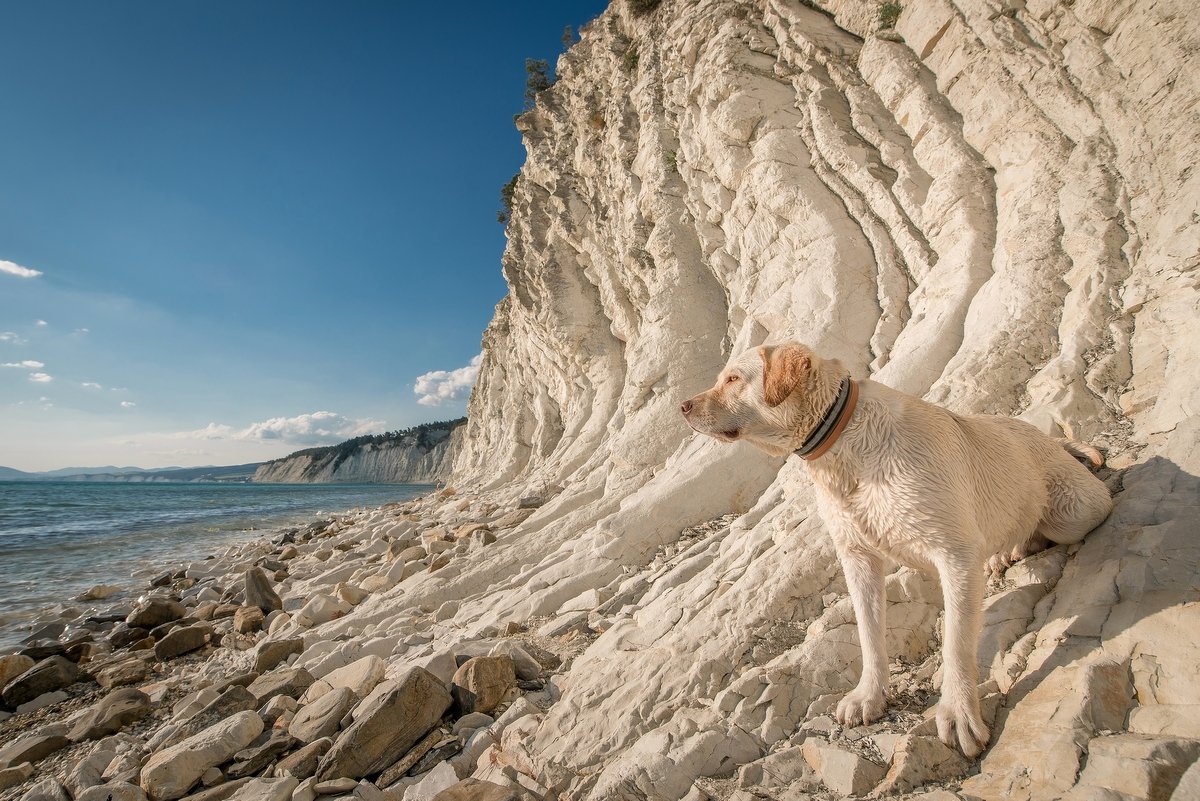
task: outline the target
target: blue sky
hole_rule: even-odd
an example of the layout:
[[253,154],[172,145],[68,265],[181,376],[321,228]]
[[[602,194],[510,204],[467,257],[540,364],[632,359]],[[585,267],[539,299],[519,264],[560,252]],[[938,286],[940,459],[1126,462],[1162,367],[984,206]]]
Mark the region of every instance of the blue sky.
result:
[[[525,158],[512,118],[522,105],[525,57],[556,58],[564,25],[579,26],[604,10],[605,0],[445,3],[351,2],[79,2],[7,3],[0,33],[0,93],[5,119],[0,150],[0,365],[0,465],[29,470],[104,464],[153,466],[239,463],[280,456],[296,448],[461,415],[482,332],[504,291],[499,264],[505,237],[495,218],[499,189]],[[417,378],[434,371],[422,384],[427,405],[418,403]]]

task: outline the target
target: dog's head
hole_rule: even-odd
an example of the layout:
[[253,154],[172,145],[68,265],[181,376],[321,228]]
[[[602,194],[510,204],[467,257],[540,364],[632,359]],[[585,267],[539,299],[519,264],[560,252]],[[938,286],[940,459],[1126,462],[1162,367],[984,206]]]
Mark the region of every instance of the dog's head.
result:
[[743,439],[770,453],[783,456],[797,447],[795,426],[803,419],[806,406],[805,390],[814,376],[814,366],[819,361],[810,348],[797,342],[774,346],[763,346],[747,351],[736,358],[721,372],[712,388],[682,403],[681,410],[689,425],[698,432],[728,443]]

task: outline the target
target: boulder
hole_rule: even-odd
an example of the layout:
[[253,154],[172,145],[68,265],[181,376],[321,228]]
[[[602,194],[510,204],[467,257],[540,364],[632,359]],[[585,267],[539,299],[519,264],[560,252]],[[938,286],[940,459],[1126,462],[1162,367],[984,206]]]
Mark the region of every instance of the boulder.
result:
[[113,782],[107,784],[99,785],[89,788],[76,797],[74,801],[146,801],[147,797],[140,787],[126,782]]
[[300,654],[304,648],[304,641],[300,638],[278,640],[268,640],[259,645],[255,655],[254,670],[261,675],[272,670],[293,654]]
[[345,777],[358,778],[380,772],[396,761],[434,727],[452,703],[450,694],[442,683],[428,671],[413,667],[387,691],[379,695],[338,738],[321,762],[317,775],[323,780]]
[[349,688],[360,699],[365,698],[385,676],[386,670],[386,664],[381,657],[373,655],[368,655],[350,664],[335,670],[326,675],[322,681],[331,688]]
[[881,766],[869,761],[855,753],[818,738],[808,738],[802,745],[804,759],[827,788],[842,795],[863,795],[876,786],[884,776],[885,769]]
[[444,738],[443,732],[435,727],[379,776],[378,785],[386,787],[391,785],[399,780]]
[[297,612],[297,619],[310,621],[309,625],[320,625],[343,616],[352,609],[351,605],[340,599],[329,595],[317,594],[309,599],[307,603]]
[[1143,799],[1166,799],[1171,797],[1184,774],[1200,757],[1200,741],[1182,738],[1160,737],[1124,733],[1094,738],[1087,745],[1087,762],[1078,779],[1074,793],[1066,796],[1073,800],[1099,796],[1102,791],[1118,794],[1113,797]]
[[356,606],[368,597],[370,593],[358,586],[350,584],[340,584],[337,588],[337,593],[339,598],[352,606]]
[[168,598],[152,597],[139,602],[126,618],[127,625],[132,628],[152,629],[163,624],[182,618],[186,613],[185,607],[179,602]]
[[57,690],[49,693],[45,693],[32,700],[18,706],[15,710],[16,714],[28,714],[68,699],[70,696],[65,692],[61,690]]
[[4,688],[10,681],[28,670],[35,665],[35,660],[28,656],[20,654],[9,654],[0,657],[0,689]]
[[260,772],[279,756],[294,747],[296,740],[287,733],[280,730],[271,730],[262,735],[248,747],[234,755],[234,762],[225,772],[227,777],[233,779],[251,776]]
[[149,698],[146,694],[135,688],[121,688],[108,694],[84,713],[67,735],[74,742],[104,737],[117,732],[126,726],[143,718],[151,711],[152,706]]
[[485,727],[490,725],[494,722],[494,718],[489,715],[477,712],[474,712],[462,717],[454,723],[452,729],[453,733],[457,735],[464,731],[469,731]]
[[26,781],[33,776],[34,772],[33,764],[26,762],[12,767],[0,768],[0,791],[2,791],[22,783]]
[[125,648],[146,639],[149,635],[149,630],[141,627],[120,627],[112,631],[108,636],[108,641],[113,649],[118,649]]
[[901,738],[895,745],[891,765],[880,787],[880,793],[908,792],[931,782],[945,781],[960,776],[969,767],[969,763],[958,750],[949,748],[936,735],[924,732],[925,726],[920,726],[913,732]]
[[417,783],[406,789],[404,797],[406,801],[430,801],[442,792],[458,783],[459,779],[452,767],[449,763],[443,762],[424,774]]
[[282,600],[272,587],[270,581],[262,570],[256,566],[246,571],[244,575],[244,600],[246,606],[256,606],[266,614],[283,608]]
[[315,680],[305,668],[280,668],[259,676],[247,689],[257,699],[257,703],[261,705],[275,696],[282,694],[297,699]]
[[293,777],[284,777],[275,779],[257,778],[240,787],[231,795],[227,797],[227,801],[291,801],[293,793],[299,782]]
[[325,738],[313,742],[297,750],[277,763],[274,770],[274,775],[278,777],[291,776],[302,781],[315,775],[320,760],[328,751],[333,743],[332,739]]
[[43,730],[20,737],[0,749],[0,769],[12,768],[26,762],[35,763],[47,756],[69,745],[71,741],[60,733]]
[[340,722],[359,700],[354,691],[346,687],[338,687],[327,693],[317,700],[300,709],[288,727],[289,734],[301,742],[310,743],[320,739],[334,736],[338,732]]
[[99,584],[93,586],[79,595],[78,600],[84,601],[105,600],[121,592],[123,588],[117,585]]
[[490,782],[471,778],[466,778],[442,790],[434,795],[430,801],[521,801],[523,795],[512,787],[507,787]]
[[299,705],[296,700],[285,695],[277,695],[268,701],[262,708],[258,710],[265,723],[269,727],[274,725],[276,721],[285,716],[294,716],[299,709]]
[[461,716],[474,712],[490,713],[494,711],[510,690],[516,687],[516,677],[513,659],[507,655],[473,657],[459,667],[452,678],[451,687],[457,714]]
[[206,643],[211,630],[205,623],[197,625],[181,627],[173,629],[162,639],[157,642],[154,648],[155,656],[162,662],[202,648]]
[[140,656],[129,656],[107,663],[93,673],[95,680],[101,687],[106,689],[138,683],[145,679],[149,672],[149,666],[146,660]]
[[494,646],[489,655],[494,656],[506,656],[512,660],[515,672],[517,678],[524,681],[533,681],[539,679],[544,671],[542,664],[522,645],[512,640],[501,640]]
[[21,796],[20,801],[71,801],[65,789],[61,783],[54,777],[47,777],[35,784]]
[[103,774],[105,770],[112,762],[116,755],[113,750],[95,749],[85,758],[73,760],[63,780],[68,793],[74,798],[82,794],[85,790],[103,783]]
[[314,791],[319,795],[338,795],[352,791],[360,783],[355,779],[341,778],[332,780],[317,782],[313,787]]
[[234,616],[233,622],[234,628],[238,633],[249,634],[262,629],[265,621],[265,615],[262,609],[257,606],[243,606],[238,609]]
[[263,722],[255,712],[246,710],[235,714],[168,748],[154,754],[141,770],[140,785],[154,801],[170,801],[183,797],[209,768],[223,763],[248,746],[263,731]]
[[76,681],[77,669],[75,665],[61,656],[51,656],[39,662],[11,680],[3,687],[2,696],[4,704],[12,708],[36,699],[40,695],[67,687]]
[[246,785],[254,780],[250,778],[243,778],[222,783],[187,796],[183,801],[226,801]]

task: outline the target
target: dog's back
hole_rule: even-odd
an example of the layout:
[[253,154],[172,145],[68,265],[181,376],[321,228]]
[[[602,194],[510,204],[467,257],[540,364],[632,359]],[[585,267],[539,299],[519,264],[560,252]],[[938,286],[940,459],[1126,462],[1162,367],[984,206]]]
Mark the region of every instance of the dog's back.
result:
[[[923,527],[968,527],[973,530],[953,532],[979,541],[983,554],[1014,547],[1040,532],[1053,541],[1075,541],[1074,531],[1084,525],[1080,537],[1106,516],[1112,504],[1106,487],[1067,450],[1068,442],[1051,439],[1023,420],[987,415],[961,415],[871,381],[863,381],[856,425],[845,435],[858,459],[859,476],[878,476],[879,485],[905,502],[889,504],[895,514],[918,514],[922,520],[895,521]],[[1073,447],[1089,460],[1101,458],[1092,448],[1080,444]],[[1079,521],[1063,527],[1066,520]]]

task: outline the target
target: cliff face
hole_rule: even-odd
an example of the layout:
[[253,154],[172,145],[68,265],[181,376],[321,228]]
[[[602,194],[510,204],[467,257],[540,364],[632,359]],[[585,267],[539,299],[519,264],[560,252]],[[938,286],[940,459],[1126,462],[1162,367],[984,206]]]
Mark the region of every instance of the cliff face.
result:
[[[1200,483],[1197,265],[1200,246],[1196,54],[1200,29],[1184,1],[924,0],[907,4],[891,31],[877,33],[880,5],[852,0],[667,0],[641,16],[617,0],[558,62],[559,80],[519,122],[529,154],[516,189],[503,268],[511,290],[485,334],[484,358],[453,472],[458,495],[422,508],[451,532],[472,520],[492,523],[498,540],[483,550],[459,548],[437,573],[419,572],[331,627],[331,633],[433,637],[396,647],[396,666],[435,656],[517,620],[570,624],[580,609],[600,634],[548,691],[553,703],[513,723],[487,758],[570,798],[723,798],[702,779],[744,770],[743,782],[762,790],[785,762],[793,792],[807,791],[826,738],[888,767],[892,790],[974,774],[954,789],[966,798],[1085,799],[1120,784],[1121,798],[1166,797],[1196,752],[1200,646],[1177,633],[1199,631]],[[1020,415],[1051,434],[1064,432],[1107,448],[1117,510],[1079,546],[1055,548],[1016,567],[989,590],[980,660],[994,733],[990,748],[975,766],[942,752],[921,719],[936,698],[941,602],[937,582],[903,569],[889,577],[888,640],[893,663],[891,724],[903,739],[843,739],[822,716],[857,679],[860,658],[849,600],[802,465],[691,435],[676,406],[707,385],[733,352],[795,337],[871,378],[960,411]],[[504,514],[531,494],[543,503],[522,523]]]
[[328,448],[309,449],[260,465],[255,472],[251,481],[265,483],[433,483],[447,479],[463,429],[461,423],[438,424],[429,430],[379,442],[366,441],[362,442],[352,441]]
[[[1197,498],[1200,337],[1188,329],[1198,312],[1197,81],[1187,64],[1200,42],[1193,14],[1183,2],[912,2],[889,33],[877,36],[877,3],[668,1],[641,17],[617,1],[559,61],[559,81],[520,122],[529,154],[516,191],[504,268],[511,290],[485,336],[485,355],[456,469],[457,483],[508,497],[531,488],[562,492],[510,536],[508,580],[482,604],[464,603],[454,622],[469,627],[551,613],[589,587],[615,591],[687,526],[731,511],[745,515],[651,572],[649,583],[572,670],[562,698],[531,728],[516,760],[598,796],[683,797],[697,775],[725,772],[779,744],[856,679],[858,656],[841,580],[801,465],[694,437],[677,414],[678,401],[706,387],[732,352],[795,337],[874,379],[960,411],[1012,414],[1109,448],[1111,464],[1125,471],[1116,514],[1075,553],[1057,549],[1047,573],[990,600],[991,653],[980,657],[1010,695],[991,750],[969,786],[983,797],[1057,797],[1074,785],[1100,727],[1084,714],[1098,660],[1113,660],[1121,683],[1167,736],[1200,735],[1171,705],[1200,701],[1179,682],[1195,677],[1200,651],[1167,635],[1172,626],[1197,630],[1194,506]],[[892,596],[892,654],[916,663],[935,653],[937,588],[913,579],[923,592]],[[777,655],[763,645],[780,626],[794,633],[793,647]],[[1050,761],[1044,776],[1024,773],[1033,758]],[[1069,698],[1061,720],[1046,698]],[[1151,676],[1163,677],[1173,690],[1154,690]]]

